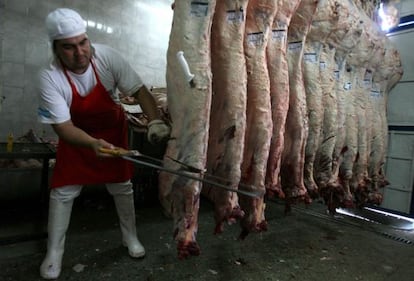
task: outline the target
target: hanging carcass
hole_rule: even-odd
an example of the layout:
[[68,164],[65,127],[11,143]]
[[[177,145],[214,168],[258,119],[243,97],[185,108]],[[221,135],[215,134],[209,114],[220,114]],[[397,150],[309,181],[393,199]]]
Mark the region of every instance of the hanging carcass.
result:
[[[197,1],[181,0],[175,2],[173,21],[167,55],[167,93],[168,107],[172,122],[171,138],[168,143],[164,159],[164,165],[168,168],[177,169],[181,166],[170,159],[172,158],[203,170],[206,164],[212,88],[212,83],[210,45],[210,36],[216,0],[201,0]],[[201,184],[197,181],[161,171],[159,178],[159,196],[165,212],[174,218],[174,237],[177,242],[178,258],[185,258],[192,255],[198,255],[200,251],[196,238],[198,227],[198,215],[200,200]]]

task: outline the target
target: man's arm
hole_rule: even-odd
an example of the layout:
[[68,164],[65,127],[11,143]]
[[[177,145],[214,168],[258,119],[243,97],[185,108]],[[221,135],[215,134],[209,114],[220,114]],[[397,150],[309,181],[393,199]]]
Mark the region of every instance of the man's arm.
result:
[[132,95],[140,105],[143,111],[146,115],[148,119],[148,129],[147,138],[150,143],[155,144],[168,139],[171,131],[170,127],[166,125],[164,121],[160,117],[157,107],[157,105],[154,98],[146,87],[142,86],[137,92]]
[[65,141],[70,144],[83,147],[90,148],[95,151],[98,156],[106,156],[98,150],[103,147],[106,148],[113,148],[114,146],[102,139],[97,139],[91,136],[84,131],[77,127],[70,120],[59,124],[52,124],[52,127],[59,138]]
[[149,91],[146,86],[142,86],[139,90],[132,95],[141,107],[143,111],[147,117],[149,122],[155,119],[159,119],[160,118],[159,113],[157,109],[157,105],[154,98]]

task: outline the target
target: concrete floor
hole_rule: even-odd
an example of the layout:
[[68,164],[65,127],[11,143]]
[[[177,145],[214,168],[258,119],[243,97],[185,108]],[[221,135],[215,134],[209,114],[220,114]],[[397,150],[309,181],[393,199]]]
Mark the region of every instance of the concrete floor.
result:
[[[284,214],[283,202],[273,201],[267,203],[266,215],[269,226],[268,231],[258,234],[251,234],[243,241],[237,240],[240,230],[239,225],[226,226],[224,233],[220,235],[213,235],[214,224],[212,207],[209,202],[202,200],[199,218],[199,231],[197,239],[202,251],[200,256],[182,260],[177,260],[176,245],[172,237],[172,221],[164,217],[158,204],[154,198],[145,198],[147,203],[137,206],[137,222],[139,237],[148,252],[144,259],[133,259],[128,257],[126,248],[122,247],[118,222],[112,200],[105,192],[85,192],[75,202],[70,228],[67,235],[66,248],[60,280],[106,280],[110,281],[123,280],[169,281],[174,280],[244,281],[253,280],[342,281],[360,280],[383,281],[412,281],[414,274],[414,231],[399,230],[339,215],[335,217],[327,216],[325,205],[316,201],[309,206],[297,205],[289,215]],[[39,266],[45,253],[45,238],[46,218],[45,211],[37,206],[28,206],[24,208],[0,209],[0,281],[42,280],[39,276]]]

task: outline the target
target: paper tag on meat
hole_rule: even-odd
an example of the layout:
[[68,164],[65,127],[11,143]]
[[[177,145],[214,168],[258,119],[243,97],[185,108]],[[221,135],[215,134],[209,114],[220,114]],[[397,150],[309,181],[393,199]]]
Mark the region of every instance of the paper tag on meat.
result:
[[333,76],[336,81],[339,81],[340,77],[340,71],[339,70],[335,70],[334,72],[333,70]]
[[272,30],[272,33],[271,40],[278,42],[286,42],[287,36],[287,30],[283,30],[277,29],[279,30]]
[[316,63],[317,61],[317,57],[316,53],[304,53],[304,60],[305,62]]
[[191,16],[200,17],[206,17],[208,13],[208,3],[206,3],[198,1],[195,1],[191,3],[191,8],[190,12]]
[[248,43],[253,45],[256,46],[262,46],[264,42],[264,33],[262,32],[257,32],[253,33],[247,34],[247,39]]
[[235,10],[227,11],[227,21],[230,23],[242,23],[244,20],[244,12],[242,8],[239,10]]
[[288,47],[288,51],[293,52],[300,52],[302,49],[302,41],[298,42],[295,42],[289,43]]

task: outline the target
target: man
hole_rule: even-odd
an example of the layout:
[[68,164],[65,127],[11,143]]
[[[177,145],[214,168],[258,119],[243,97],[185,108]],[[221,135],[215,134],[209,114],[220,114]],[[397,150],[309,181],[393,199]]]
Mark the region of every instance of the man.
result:
[[47,254],[40,267],[40,275],[46,279],[55,279],[60,275],[65,241],[65,236],[69,223],[74,199],[80,194],[83,185],[104,184],[113,197],[120,222],[123,244],[127,246],[130,256],[138,258],[145,256],[145,250],[136,236],[135,213],[131,180],[133,169],[132,164],[120,158],[116,158],[102,152],[102,148],[127,148],[127,120],[116,95],[117,89],[124,94],[132,96],[139,104],[148,118],[148,138],[150,142],[156,142],[169,137],[170,129],[159,117],[155,102],[138,75],[118,52],[106,46],[97,44],[91,45],[87,35],[85,22],[77,12],[62,7],[50,13],[46,19],[46,25],[55,58],[50,67],[40,72],[40,104],[38,114],[39,121],[51,125],[59,138],[55,167],[51,183],[49,206]]

